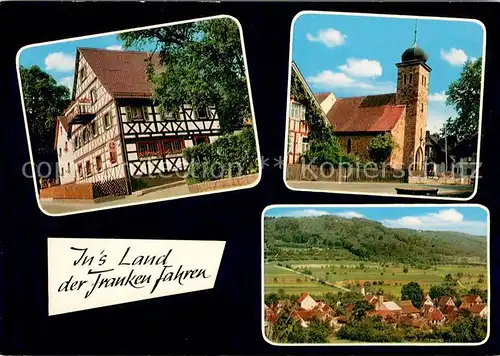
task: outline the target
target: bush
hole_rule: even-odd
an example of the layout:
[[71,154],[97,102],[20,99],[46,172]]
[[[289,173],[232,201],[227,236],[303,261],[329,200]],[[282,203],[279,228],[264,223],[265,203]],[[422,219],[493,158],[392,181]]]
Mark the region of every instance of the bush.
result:
[[188,184],[198,183],[206,181],[211,181],[231,177],[235,177],[254,173],[258,171],[258,160],[255,136],[253,127],[246,127],[241,132],[222,136],[211,144],[203,144],[185,149],[183,152],[184,157],[189,163],[187,179]]
[[390,156],[395,145],[391,134],[388,133],[378,135],[371,140],[368,146],[368,149],[370,157],[374,162],[386,162]]

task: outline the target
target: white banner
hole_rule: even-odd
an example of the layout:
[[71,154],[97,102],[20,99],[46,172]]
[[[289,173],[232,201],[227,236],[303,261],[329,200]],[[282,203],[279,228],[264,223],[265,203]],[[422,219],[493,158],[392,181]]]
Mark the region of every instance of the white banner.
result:
[[211,289],[214,285],[225,245],[224,241],[147,240],[141,239],[100,239],[48,238],[48,273],[49,315],[54,315],[147,299],[202,290]]

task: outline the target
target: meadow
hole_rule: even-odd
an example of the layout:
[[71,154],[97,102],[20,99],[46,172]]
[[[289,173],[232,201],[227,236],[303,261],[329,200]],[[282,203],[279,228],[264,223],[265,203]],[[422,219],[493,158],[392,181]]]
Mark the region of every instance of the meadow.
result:
[[360,292],[360,287],[366,284],[365,291],[375,293],[381,288],[385,293],[400,297],[401,286],[411,281],[418,282],[426,292],[431,286],[442,283],[446,275],[451,274],[458,282],[458,287],[467,290],[474,287],[487,289],[487,265],[437,265],[424,269],[408,267],[401,265],[342,260],[344,261],[333,261],[307,260],[305,261],[280,261],[279,265],[275,262],[265,264],[264,270],[265,278],[265,293],[271,293],[283,289],[288,293],[295,294],[306,292],[313,294],[320,294],[331,292],[340,291],[341,289],[311,279],[307,275],[341,287]]

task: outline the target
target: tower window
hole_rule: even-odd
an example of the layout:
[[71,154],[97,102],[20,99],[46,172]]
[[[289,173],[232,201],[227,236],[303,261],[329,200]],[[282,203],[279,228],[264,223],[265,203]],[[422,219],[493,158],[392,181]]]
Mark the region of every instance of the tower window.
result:
[[411,73],[409,76],[409,84],[412,84],[412,81],[413,77]]
[[421,112],[425,111],[424,110],[424,105],[425,104],[421,103]]
[[407,76],[405,73],[404,76],[403,83],[406,84],[407,84]]

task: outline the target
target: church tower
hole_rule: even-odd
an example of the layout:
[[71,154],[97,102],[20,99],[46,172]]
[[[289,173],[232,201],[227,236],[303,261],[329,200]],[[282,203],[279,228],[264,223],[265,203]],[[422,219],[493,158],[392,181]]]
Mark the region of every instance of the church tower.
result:
[[424,158],[427,123],[428,93],[429,76],[431,69],[426,63],[428,59],[427,55],[422,49],[417,46],[417,31],[415,26],[415,34],[413,46],[405,50],[401,57],[401,62],[396,64],[398,71],[396,101],[398,105],[406,105],[405,130],[405,134],[403,152],[403,165],[413,170],[424,170]]

